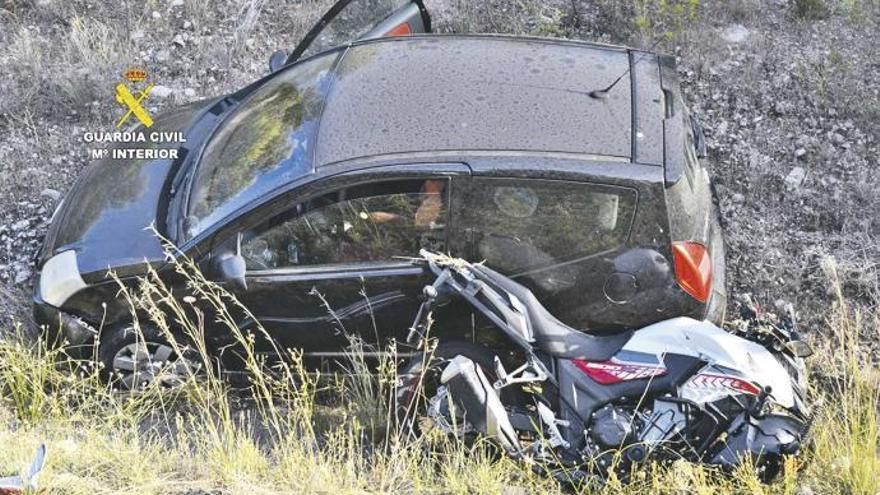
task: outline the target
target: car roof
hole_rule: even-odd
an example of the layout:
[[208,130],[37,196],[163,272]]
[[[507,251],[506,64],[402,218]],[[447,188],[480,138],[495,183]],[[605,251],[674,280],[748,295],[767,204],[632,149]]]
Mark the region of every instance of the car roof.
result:
[[[347,48],[336,68],[335,80],[325,102],[315,153],[315,167],[367,157],[433,151],[531,151],[612,157],[640,163],[662,165],[664,102],[657,56],[620,47],[562,40],[500,36],[446,35],[387,38],[356,43]],[[589,93],[609,87],[619,77],[620,81],[603,98],[595,98]]]

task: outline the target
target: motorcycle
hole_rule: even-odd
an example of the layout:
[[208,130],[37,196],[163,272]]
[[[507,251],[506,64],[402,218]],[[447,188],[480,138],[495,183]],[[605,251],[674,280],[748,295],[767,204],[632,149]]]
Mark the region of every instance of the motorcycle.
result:
[[[414,357],[403,370],[397,398],[400,417],[412,432],[435,427],[450,435],[483,435],[514,457],[530,459],[561,479],[604,479],[613,471],[624,480],[635,466],[650,461],[686,460],[731,471],[745,461],[752,462],[762,480],[769,481],[781,471],[784,456],[799,454],[806,440],[810,422],[803,358],[811,352],[805,343],[784,332],[775,333],[771,347],[724,331],[709,322],[680,317],[612,335],[596,335],[569,327],[550,314],[526,287],[483,265],[424,251],[420,253],[437,279],[423,290],[423,300],[410,331],[407,343],[422,347],[424,355]],[[471,342],[441,342],[429,353],[428,340],[434,309],[459,297],[505,334],[515,352],[500,354]]]
[[27,470],[22,476],[18,476],[5,478],[0,478],[0,495],[8,495],[30,493],[35,493],[37,489],[37,478],[44,465],[46,457],[46,449],[45,445],[40,445],[37,450],[33,462]]

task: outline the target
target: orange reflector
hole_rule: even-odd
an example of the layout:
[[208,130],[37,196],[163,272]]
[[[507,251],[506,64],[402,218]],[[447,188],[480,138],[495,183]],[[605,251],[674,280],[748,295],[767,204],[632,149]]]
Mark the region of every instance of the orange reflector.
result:
[[412,30],[408,22],[403,22],[389,31],[386,35],[390,37],[393,36],[402,36],[412,34]]
[[694,242],[673,242],[672,248],[676,278],[682,289],[697,300],[704,303],[708,301],[711,292],[712,282],[712,263],[708,252],[702,244]]

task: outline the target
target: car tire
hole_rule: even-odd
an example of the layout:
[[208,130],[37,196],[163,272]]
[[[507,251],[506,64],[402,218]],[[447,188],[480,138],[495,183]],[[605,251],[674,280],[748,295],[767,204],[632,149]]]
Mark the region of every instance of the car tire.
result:
[[178,355],[175,348],[161,332],[152,326],[142,326],[139,334],[132,325],[119,325],[101,333],[98,345],[97,356],[101,377],[115,388],[122,390],[130,390],[143,389],[157,381],[162,388],[171,388],[181,385],[202,370],[203,365],[197,351],[184,339],[175,337],[176,345],[183,355]]

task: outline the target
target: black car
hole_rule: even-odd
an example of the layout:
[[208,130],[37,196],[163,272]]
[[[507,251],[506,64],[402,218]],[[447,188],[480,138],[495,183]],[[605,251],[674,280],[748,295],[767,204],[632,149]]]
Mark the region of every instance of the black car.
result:
[[[229,286],[283,348],[296,348],[315,358],[340,355],[348,343],[340,327],[371,342],[402,338],[412,320],[427,276],[414,258],[422,247],[482,262],[526,284],[560,320],[588,332],[608,333],[680,315],[720,320],[725,307],[723,246],[706,170],[698,159],[703,148],[701,131],[683,103],[673,58],[619,47],[572,41],[499,36],[425,35],[431,21],[420,3],[401,2],[382,14],[365,7],[375,3],[344,0],[335,6],[290,57],[272,56],[270,75],[229,96],[193,104],[156,118],[151,131],[183,131],[187,141],[177,147],[176,160],[100,160],[89,167],[59,206],[44,241],[34,299],[36,318],[74,347],[89,350],[100,327],[102,361],[121,373],[149,355],[167,358],[170,351],[155,334],[146,354],[128,333],[131,315],[107,269],[131,284],[151,265],[164,275],[170,271],[161,242],[148,227],[152,226],[193,258],[208,276]],[[490,340],[467,315],[459,314],[438,331],[466,339]],[[228,338],[228,330],[208,327],[206,334],[217,350]],[[244,275],[229,268],[245,262]]]

